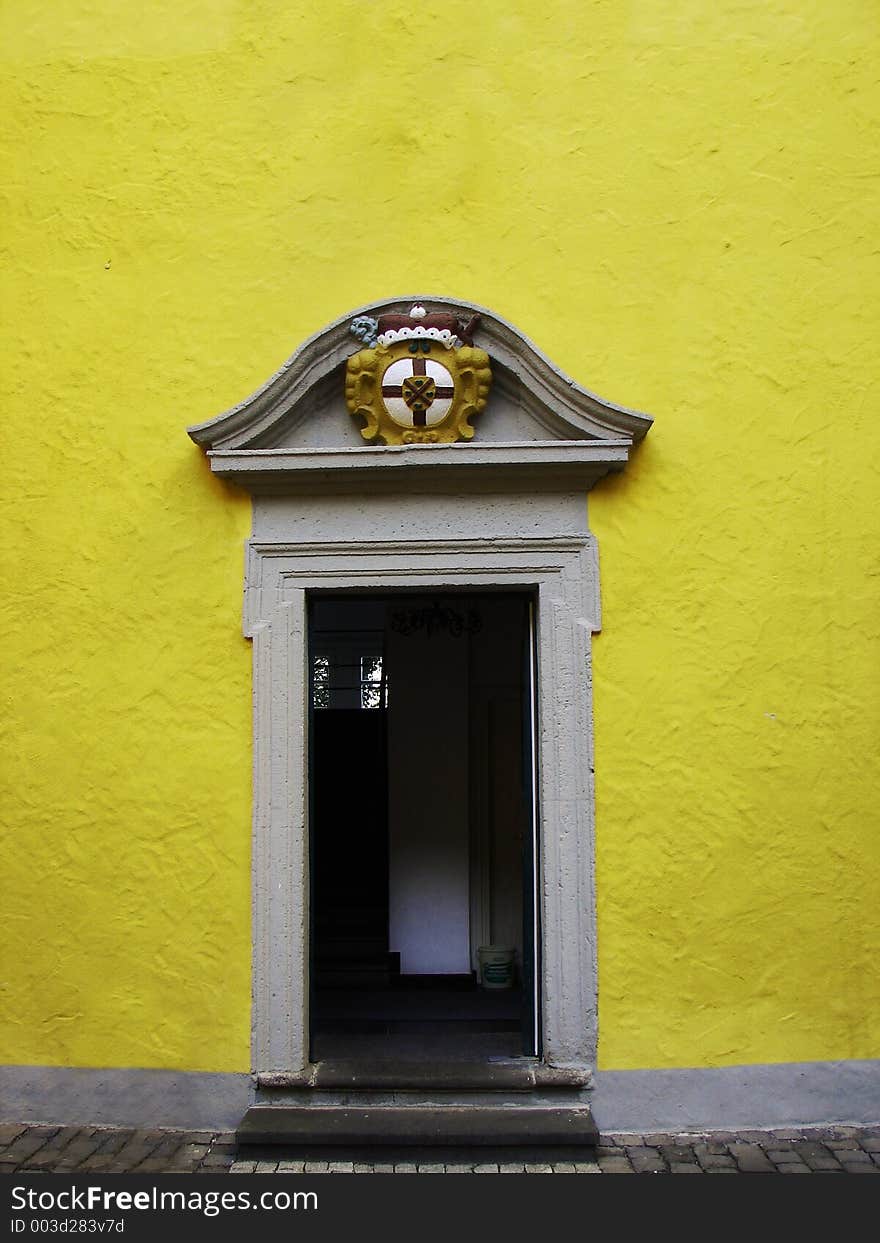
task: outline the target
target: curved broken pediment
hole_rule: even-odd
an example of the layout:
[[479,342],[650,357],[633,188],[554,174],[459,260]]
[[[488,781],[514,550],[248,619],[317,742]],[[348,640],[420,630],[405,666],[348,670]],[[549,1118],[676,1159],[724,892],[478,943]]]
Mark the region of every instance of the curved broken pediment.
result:
[[[568,378],[516,328],[483,307],[457,300],[423,295],[377,302],[355,309],[309,338],[259,390],[225,413],[187,429],[192,439],[208,450],[213,471],[236,479],[252,490],[288,490],[435,487],[470,479],[485,485],[498,480],[508,487],[525,472],[555,486],[591,486],[602,474],[623,467],[633,445],[645,435],[652,422],[651,417],[604,400]],[[474,356],[489,357],[492,390],[478,402],[473,428],[463,419],[462,443],[364,443],[369,433],[346,405],[346,364],[365,345],[352,334],[352,322],[405,325],[414,309],[428,324],[467,323],[467,341]],[[389,334],[396,339],[448,332],[443,327],[412,333],[404,326]]]

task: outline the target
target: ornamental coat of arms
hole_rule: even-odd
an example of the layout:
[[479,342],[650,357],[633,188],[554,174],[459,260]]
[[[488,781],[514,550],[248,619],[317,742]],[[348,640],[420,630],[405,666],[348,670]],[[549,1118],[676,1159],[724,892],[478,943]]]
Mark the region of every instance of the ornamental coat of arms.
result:
[[470,421],[485,408],[492,380],[488,353],[473,346],[473,334],[480,321],[476,314],[465,325],[453,314],[428,312],[424,306],[414,305],[408,314],[386,314],[379,317],[359,316],[351,324],[351,332],[368,346],[348,359],[345,384],[346,403],[351,414],[362,421],[361,434],[366,441],[385,445],[448,443],[471,439],[475,431]]

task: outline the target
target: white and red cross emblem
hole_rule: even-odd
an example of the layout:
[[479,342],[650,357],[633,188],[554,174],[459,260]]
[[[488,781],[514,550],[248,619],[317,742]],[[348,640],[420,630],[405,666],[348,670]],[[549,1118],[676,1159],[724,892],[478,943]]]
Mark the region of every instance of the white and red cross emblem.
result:
[[[390,363],[383,374],[381,389],[384,404],[392,419],[399,425],[409,428],[426,428],[441,422],[451,408],[454,391],[454,380],[447,368],[433,358],[414,356],[400,358]],[[418,342],[419,352],[423,350],[423,342]]]

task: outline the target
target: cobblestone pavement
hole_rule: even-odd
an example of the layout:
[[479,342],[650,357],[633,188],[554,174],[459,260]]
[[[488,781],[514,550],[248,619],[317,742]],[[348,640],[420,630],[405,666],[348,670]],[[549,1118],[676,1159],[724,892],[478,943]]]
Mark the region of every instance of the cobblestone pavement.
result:
[[563,1160],[549,1152],[518,1159],[498,1149],[468,1156],[444,1157],[439,1154],[399,1156],[372,1151],[369,1160],[340,1152],[312,1160],[280,1149],[238,1149],[232,1132],[155,1130],[18,1124],[1,1124],[0,1129],[0,1173],[133,1173],[149,1175],[171,1173],[218,1174],[283,1173],[570,1173],[732,1174],[741,1173],[824,1174],[880,1174],[880,1126],[690,1134],[603,1134],[596,1148]]

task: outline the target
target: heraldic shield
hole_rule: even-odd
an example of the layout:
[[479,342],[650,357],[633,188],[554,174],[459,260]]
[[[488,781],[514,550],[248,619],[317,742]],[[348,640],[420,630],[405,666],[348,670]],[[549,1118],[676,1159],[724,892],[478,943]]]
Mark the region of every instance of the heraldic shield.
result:
[[377,319],[362,315],[352,322],[351,331],[369,346],[348,358],[345,385],[346,404],[354,417],[362,421],[361,433],[365,441],[389,445],[447,443],[471,439],[475,432],[470,420],[485,408],[492,380],[488,354],[471,343],[480,316],[473,316],[466,325],[449,313],[430,313],[418,304],[408,314],[386,314]]

